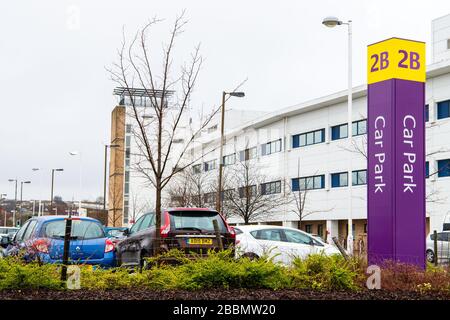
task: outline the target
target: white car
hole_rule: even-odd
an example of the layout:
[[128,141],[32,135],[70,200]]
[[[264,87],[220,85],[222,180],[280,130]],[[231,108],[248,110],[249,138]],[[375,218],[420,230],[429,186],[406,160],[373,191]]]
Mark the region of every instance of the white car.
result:
[[307,233],[297,229],[285,227],[269,225],[248,225],[246,226],[238,226],[234,227],[236,234],[236,253],[237,257],[244,256],[251,258],[255,258],[267,256],[277,262],[290,265],[295,257],[304,258],[311,254],[318,254],[322,253],[326,255],[341,254],[339,250],[334,246],[326,243],[314,237]]
[[[437,250],[439,261],[444,260],[448,261],[450,258],[450,231],[437,232]],[[427,261],[433,263],[435,260],[436,255],[434,251],[434,233],[430,233],[426,239],[426,257]]]

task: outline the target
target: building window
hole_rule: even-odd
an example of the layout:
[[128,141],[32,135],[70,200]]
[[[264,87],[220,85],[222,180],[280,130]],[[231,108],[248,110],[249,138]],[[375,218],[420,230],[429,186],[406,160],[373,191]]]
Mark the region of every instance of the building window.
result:
[[204,202],[210,204],[214,203],[216,199],[216,194],[213,192],[209,193],[204,194]]
[[261,194],[263,195],[267,195],[281,193],[281,181],[273,181],[275,182],[270,182],[261,184]]
[[204,163],[204,171],[206,172],[216,169],[216,160],[211,160]]
[[232,199],[234,194],[233,194],[235,190],[233,189],[226,189],[228,190],[223,190],[221,193],[221,198],[222,202],[223,200]]
[[427,105],[429,104],[425,105],[425,115],[424,113],[425,122],[428,122],[429,120],[429,105]]
[[236,157],[234,153],[230,155],[228,155],[223,157],[223,165],[225,166],[234,164],[235,162]]
[[352,174],[352,185],[354,186],[359,185],[363,185],[367,184],[367,170],[359,170],[357,171],[353,171]]
[[195,165],[192,167],[194,175],[195,174],[199,174],[201,171],[201,164],[196,164],[198,165]]
[[320,129],[318,130],[309,132],[295,135],[292,136],[292,147],[295,148],[324,142],[325,140],[325,129]]
[[331,187],[334,188],[339,187],[343,187],[348,186],[348,173],[346,172],[343,172],[339,173],[335,173],[331,174]]
[[240,161],[246,161],[251,159],[256,158],[257,153],[256,152],[256,147],[252,147],[254,148],[249,148],[239,152]]
[[253,186],[241,187],[239,189],[239,194],[240,198],[247,198],[247,195],[249,198],[256,194],[257,190],[257,189],[256,185],[251,185]]
[[450,159],[446,159],[442,160],[438,160],[438,177],[446,177],[450,176]]
[[292,191],[300,191],[318,189],[323,189],[325,186],[325,176],[323,175],[316,175],[318,176],[313,176],[298,178],[293,178],[292,181]]
[[131,124],[126,124],[126,133],[131,133],[132,129],[132,128]]
[[267,155],[268,155],[282,151],[281,150],[281,139],[280,139],[267,143],[261,145],[261,152],[262,156]]
[[306,232],[310,234],[312,233],[312,226],[311,224],[307,224],[306,226],[305,224],[305,232]]
[[319,224],[318,227],[317,231],[318,237],[319,235],[322,239],[324,235],[324,228],[323,224]]
[[437,103],[437,119],[442,119],[450,117],[450,100],[445,100],[447,101],[442,101]]
[[427,160],[425,163],[425,177],[428,178],[429,178],[429,163]]
[[352,123],[352,135],[355,136],[366,134],[367,130],[367,120],[359,120],[361,121],[356,121]]
[[343,124],[341,125],[333,126],[331,129],[331,134],[332,134],[331,138],[332,140],[336,140],[344,138],[347,138],[348,134],[347,129],[348,125],[347,124]]

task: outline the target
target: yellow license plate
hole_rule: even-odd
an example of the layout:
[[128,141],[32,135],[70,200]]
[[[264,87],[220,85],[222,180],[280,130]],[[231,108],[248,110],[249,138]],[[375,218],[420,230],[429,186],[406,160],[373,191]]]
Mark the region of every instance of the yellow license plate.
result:
[[189,238],[187,242],[188,244],[193,245],[212,245],[212,239],[198,238]]

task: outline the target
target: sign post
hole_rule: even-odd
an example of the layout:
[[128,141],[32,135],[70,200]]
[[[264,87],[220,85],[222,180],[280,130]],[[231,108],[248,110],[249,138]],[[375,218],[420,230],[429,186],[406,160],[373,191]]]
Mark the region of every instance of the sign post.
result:
[[421,42],[396,38],[392,38],[368,46],[368,188],[368,264],[376,264],[388,260],[413,264],[425,269],[425,126],[424,115],[426,74],[425,69],[425,43]]

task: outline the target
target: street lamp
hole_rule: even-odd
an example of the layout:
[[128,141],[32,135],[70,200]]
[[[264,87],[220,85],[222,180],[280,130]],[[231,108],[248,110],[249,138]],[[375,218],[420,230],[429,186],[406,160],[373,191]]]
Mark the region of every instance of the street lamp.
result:
[[55,171],[60,172],[64,171],[64,169],[62,168],[55,168],[53,169],[52,170],[51,190],[51,194],[50,209],[52,212],[53,208],[53,199],[54,183],[54,175]]
[[15,182],[15,190],[14,207],[13,222],[13,226],[17,225],[16,224],[16,219],[17,203],[17,178],[15,179],[8,179],[9,182]]
[[[350,151],[352,147],[352,78],[352,21],[344,22],[333,16],[330,16],[323,19],[322,24],[326,26],[331,28],[340,25],[347,25],[348,29],[348,90],[347,94],[348,98],[348,110],[347,139],[349,145]],[[348,220],[348,229],[347,248],[350,254],[353,254],[353,236],[352,213],[352,187],[353,181],[351,181],[352,176],[352,154],[353,153],[349,152],[349,168],[348,172],[349,176],[347,180],[348,181],[349,195],[349,213],[350,217]]]
[[[38,194],[39,198],[38,211],[38,216],[41,216],[43,211],[42,206],[43,208],[42,201],[42,192],[41,190]],[[39,187],[42,191],[42,174],[39,174]],[[32,168],[33,173],[34,172],[37,172],[41,170],[40,168],[34,167],[36,168]]]
[[116,148],[121,146],[118,144],[113,144],[107,145],[106,143],[105,147],[104,158],[104,181],[103,188],[104,186],[103,199],[103,210],[106,210],[106,190],[107,172],[107,151],[108,147],[111,148]]
[[82,183],[82,161],[81,152],[77,151],[72,151],[68,153],[72,156],[79,156],[79,193],[78,198],[79,196],[78,207],[78,213],[80,216],[81,212],[81,201]]
[[[29,184],[32,182],[30,181],[21,181],[20,198],[20,205],[19,216],[21,216],[22,209],[23,197],[23,185],[25,184]],[[20,219],[21,221],[21,218]]]
[[222,186],[223,164],[223,155],[224,135],[225,113],[225,109],[226,95],[232,96],[235,97],[244,97],[246,93],[242,92],[227,92],[223,91],[222,95],[221,118],[221,136],[220,143],[219,166],[218,190],[216,204],[216,208],[217,212],[221,212],[221,200]]
[[[4,210],[4,227],[8,226],[7,225],[7,212],[8,211]],[[0,203],[4,198],[5,200],[7,195],[6,193],[2,193],[1,195],[0,193]]]

